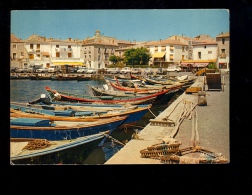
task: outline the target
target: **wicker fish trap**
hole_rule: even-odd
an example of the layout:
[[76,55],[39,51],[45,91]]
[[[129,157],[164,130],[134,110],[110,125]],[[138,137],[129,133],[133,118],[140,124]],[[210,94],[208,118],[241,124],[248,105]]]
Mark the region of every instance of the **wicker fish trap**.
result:
[[163,143],[155,144],[149,147],[146,148],[148,149],[144,149],[140,151],[142,159],[143,158],[149,158],[160,159],[161,156],[167,155],[171,153],[177,153],[179,151],[179,147],[181,144],[181,142],[176,142],[178,143]]

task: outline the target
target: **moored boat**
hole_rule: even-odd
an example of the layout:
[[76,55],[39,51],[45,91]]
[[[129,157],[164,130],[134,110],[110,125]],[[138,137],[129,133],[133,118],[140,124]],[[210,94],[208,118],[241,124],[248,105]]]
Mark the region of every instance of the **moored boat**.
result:
[[[26,115],[26,117],[16,116],[11,115],[10,124],[10,138],[31,138],[53,140],[69,140],[74,139],[85,136],[96,134],[102,132],[108,131],[112,132],[124,122],[127,116],[119,117],[114,117],[103,119],[97,119],[90,122],[76,122],[61,120],[63,121],[57,120],[53,120],[42,118],[32,118],[32,115]],[[48,116],[53,118],[55,116]]]
[[92,78],[91,74],[81,74],[76,76],[78,77],[76,78],[78,82],[79,81],[88,81],[92,79]]
[[51,78],[52,74],[48,73],[40,73],[38,74],[37,75],[37,80],[51,80]]
[[[10,112],[11,117],[28,117],[44,119],[48,119],[52,121],[63,121],[90,122],[94,122],[100,119],[102,119],[114,117],[127,116],[126,120],[124,121],[123,125],[128,124],[126,125],[132,124],[131,125],[136,123],[148,112],[152,105],[134,105],[136,106],[127,105],[119,107],[96,107],[95,105],[91,106],[77,106],[71,105],[73,106],[41,105],[42,104],[36,105],[36,104],[25,106],[20,103],[16,103],[12,102],[11,105],[11,114]],[[57,115],[54,114],[56,111]],[[30,112],[35,111],[37,112]]]
[[10,73],[10,79],[18,79],[18,74],[16,73]]
[[56,99],[57,100],[63,101],[82,102],[96,103],[113,104],[123,104],[128,103],[133,105],[144,104],[149,104],[153,103],[158,96],[161,96],[167,93],[171,89],[162,90],[156,93],[148,95],[141,97],[134,97],[136,98],[128,97],[121,97],[107,96],[95,97],[97,96],[91,97],[93,96],[87,96],[77,95],[69,93],[56,91],[57,90],[52,90],[50,87],[46,86],[45,88],[48,92],[52,100]]
[[59,81],[60,80],[65,80],[63,81],[73,80],[77,80],[77,75],[75,74],[58,74]]
[[18,75],[18,79],[29,79],[30,78],[30,74],[28,73],[17,73]]
[[14,165],[17,164],[82,164],[84,160],[87,156],[88,152],[94,148],[105,138],[109,131],[98,133],[69,140],[65,140],[49,141],[45,139],[21,138],[10,138],[10,160]]
[[128,92],[108,89],[108,86],[107,85],[103,85],[103,88],[96,87],[89,84],[86,84],[90,89],[94,96],[108,96],[125,97],[132,97],[141,96],[139,97],[143,96],[133,92]]

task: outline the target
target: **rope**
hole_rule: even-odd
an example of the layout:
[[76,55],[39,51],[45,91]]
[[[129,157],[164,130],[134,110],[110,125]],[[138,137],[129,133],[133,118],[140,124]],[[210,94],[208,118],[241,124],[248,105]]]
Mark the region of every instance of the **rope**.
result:
[[48,140],[44,139],[39,139],[37,140],[29,141],[28,143],[22,150],[26,149],[29,150],[34,150],[43,149],[50,146],[51,145],[52,145]]
[[113,141],[117,143],[119,143],[119,144],[124,146],[125,144],[117,140],[111,136],[104,134],[107,138],[109,138]]
[[151,111],[149,107],[148,109],[153,116],[156,117],[152,111]]

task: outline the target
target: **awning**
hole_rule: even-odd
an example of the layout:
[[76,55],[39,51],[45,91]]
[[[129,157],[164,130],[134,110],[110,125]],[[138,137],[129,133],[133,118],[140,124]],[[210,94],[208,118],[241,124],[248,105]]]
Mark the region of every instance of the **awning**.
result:
[[205,67],[210,63],[194,63],[193,67]]
[[53,62],[54,65],[73,65],[82,66],[86,66],[84,63],[80,62]]
[[151,56],[154,58],[162,58],[165,54],[167,52],[158,52],[156,53],[155,53]]

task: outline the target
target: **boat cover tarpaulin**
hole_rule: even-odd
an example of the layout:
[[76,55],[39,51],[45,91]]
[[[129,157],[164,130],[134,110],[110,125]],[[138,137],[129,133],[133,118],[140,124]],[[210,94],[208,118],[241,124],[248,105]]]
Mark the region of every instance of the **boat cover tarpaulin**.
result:
[[10,121],[10,125],[26,126],[37,126],[46,127],[50,126],[50,120],[44,119],[27,118],[14,118],[16,119],[11,119]]

